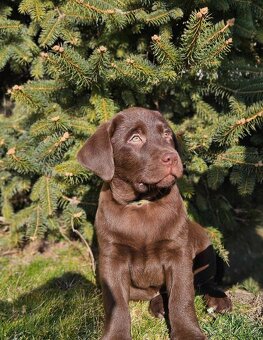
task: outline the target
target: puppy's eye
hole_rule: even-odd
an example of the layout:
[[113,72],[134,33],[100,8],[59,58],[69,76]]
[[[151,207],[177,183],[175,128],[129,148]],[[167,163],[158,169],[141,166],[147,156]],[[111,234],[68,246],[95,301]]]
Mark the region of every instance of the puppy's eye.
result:
[[167,130],[165,132],[164,130],[163,136],[166,138],[171,139],[172,138],[172,134],[171,131]]
[[133,135],[132,136],[129,140],[129,142],[136,143],[140,143],[142,140],[140,136],[141,135],[135,134]]

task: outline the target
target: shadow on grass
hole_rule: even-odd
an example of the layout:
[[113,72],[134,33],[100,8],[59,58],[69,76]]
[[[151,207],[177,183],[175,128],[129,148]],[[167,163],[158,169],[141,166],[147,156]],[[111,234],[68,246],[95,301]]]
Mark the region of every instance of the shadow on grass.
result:
[[98,339],[101,332],[103,313],[101,301],[101,294],[96,286],[82,275],[74,272],[67,272],[61,276],[50,280],[43,285],[31,291],[20,296],[15,301],[0,301],[0,318],[1,322],[0,333],[0,339],[71,339],[83,338],[88,339]]

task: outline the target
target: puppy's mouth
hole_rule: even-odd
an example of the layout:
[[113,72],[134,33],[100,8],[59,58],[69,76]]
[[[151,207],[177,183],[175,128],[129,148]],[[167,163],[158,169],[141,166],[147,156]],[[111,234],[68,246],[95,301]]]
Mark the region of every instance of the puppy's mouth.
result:
[[170,187],[175,184],[176,178],[176,176],[172,174],[169,174],[167,175],[154,185],[156,185],[156,187],[161,188],[165,188]]
[[148,191],[152,191],[154,189],[170,188],[171,187],[175,184],[176,180],[176,176],[170,173],[166,175],[163,178],[158,181],[154,182],[144,182],[142,181],[134,184],[136,190],[141,193],[144,193]]

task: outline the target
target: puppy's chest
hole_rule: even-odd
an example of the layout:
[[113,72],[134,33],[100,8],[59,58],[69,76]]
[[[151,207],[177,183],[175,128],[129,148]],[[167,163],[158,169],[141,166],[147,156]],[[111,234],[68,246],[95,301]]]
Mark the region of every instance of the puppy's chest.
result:
[[104,254],[129,264],[130,277],[132,285],[138,288],[159,287],[165,282],[164,273],[164,265],[172,261],[178,250],[178,234],[180,229],[176,222],[178,222],[177,216],[172,214],[167,208],[160,208],[152,209],[152,204],[148,204],[140,208],[133,208],[117,209],[113,212],[103,205],[98,213],[97,220],[97,233],[100,244],[100,249]]
[[120,239],[125,244],[135,243],[139,247],[144,247],[157,241],[162,241],[164,237],[169,239],[173,238],[175,231],[174,227],[175,221],[170,216],[169,210],[165,209],[155,209],[150,205],[146,204],[140,208],[128,208],[121,211],[116,211],[116,214],[110,218],[106,212],[105,216],[105,220],[112,234],[116,239]]
[[129,266],[131,281],[133,286],[140,288],[156,287],[160,286],[165,282],[164,271],[164,264],[174,255],[172,250],[169,251],[169,246],[165,249],[165,242],[161,242],[164,244],[160,245],[156,244],[151,247],[146,247],[142,249],[138,250],[134,250],[130,251],[130,255]]

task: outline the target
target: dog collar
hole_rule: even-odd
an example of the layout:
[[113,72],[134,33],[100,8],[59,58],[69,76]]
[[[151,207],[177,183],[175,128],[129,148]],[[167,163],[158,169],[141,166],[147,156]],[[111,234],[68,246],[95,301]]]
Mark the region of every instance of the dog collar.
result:
[[139,207],[146,205],[145,204],[153,202],[158,200],[162,198],[171,192],[171,188],[164,188],[164,189],[159,191],[157,195],[148,199],[145,198],[139,199],[139,196],[137,200],[132,201],[127,204],[128,206],[132,206]]
[[130,206],[140,207],[146,204],[151,202],[151,201],[144,199],[137,201],[133,201],[127,204]]

